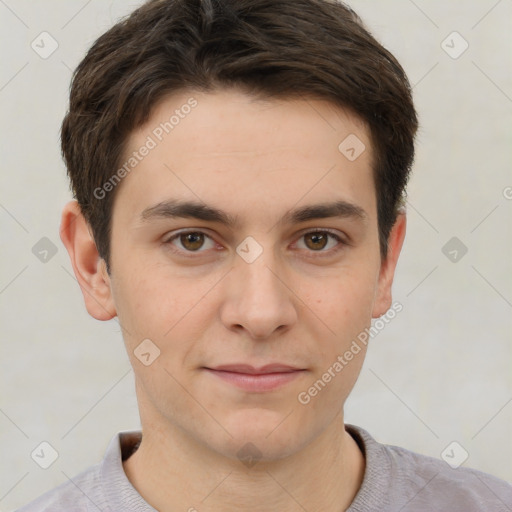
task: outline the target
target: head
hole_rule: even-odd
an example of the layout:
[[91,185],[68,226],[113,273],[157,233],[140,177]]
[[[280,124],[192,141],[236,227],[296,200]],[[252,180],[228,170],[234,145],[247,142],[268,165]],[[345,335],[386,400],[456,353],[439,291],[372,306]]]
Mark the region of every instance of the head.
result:
[[[62,148],[76,201],[64,210],[61,232],[91,316],[104,320],[118,316],[135,373],[142,421],[152,425],[172,425],[218,452],[233,455],[247,439],[258,443],[269,457],[282,457],[315,439],[340,411],[359,374],[366,347],[307,405],[298,401],[298,395],[327,372],[363,330],[391,306],[391,283],[405,233],[404,193],[413,158],[417,120],[406,75],[394,57],[372,37],[355,14],[343,4],[327,0],[226,0],[220,1],[156,0],[146,3],[99,38],[78,67],[71,86],[70,107],[62,125]],[[242,390],[208,370],[237,362],[257,367],[280,362],[302,371],[281,387],[264,392]],[[269,433],[293,407],[296,412],[269,437]]]

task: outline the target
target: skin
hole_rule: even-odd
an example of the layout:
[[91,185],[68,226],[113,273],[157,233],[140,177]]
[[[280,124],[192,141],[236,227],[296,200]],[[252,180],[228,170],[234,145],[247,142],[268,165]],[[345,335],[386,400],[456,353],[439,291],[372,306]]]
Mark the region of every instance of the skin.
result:
[[[146,501],[158,510],[246,511],[339,511],[348,508],[361,484],[366,464],[362,452],[344,428],[343,406],[358,377],[365,354],[364,348],[306,406],[298,401],[299,393],[307,390],[343,354],[361,331],[390,308],[393,276],[405,234],[405,213],[400,213],[390,235],[388,256],[383,262],[380,257],[371,143],[365,124],[354,115],[325,101],[300,99],[261,101],[233,89],[208,93],[186,91],[166,98],[154,109],[149,121],[130,135],[125,157],[142,146],[154,129],[192,96],[199,103],[119,184],[113,209],[110,276],[97,252],[91,233],[75,201],[64,207],[60,235],[68,251],[90,315],[101,321],[117,315],[134,372],[143,436],[139,449],[123,465],[128,478]],[[251,392],[239,389],[203,368],[240,362],[257,366],[277,362],[304,369],[293,380],[269,392]],[[200,201],[238,218],[236,227],[192,218],[140,217],[143,211],[171,199]],[[290,209],[342,200],[363,209],[365,216],[331,217],[290,223],[279,222]],[[350,134],[356,134],[367,148],[356,160],[350,162],[337,147]],[[161,354],[147,367],[133,353],[143,339],[151,339]],[[235,249],[250,235],[264,250],[251,264],[238,255]],[[250,441],[262,455],[251,468],[242,463],[236,453]],[[209,235],[198,239],[168,238],[184,229],[197,230]],[[307,236],[329,229],[343,240]]]

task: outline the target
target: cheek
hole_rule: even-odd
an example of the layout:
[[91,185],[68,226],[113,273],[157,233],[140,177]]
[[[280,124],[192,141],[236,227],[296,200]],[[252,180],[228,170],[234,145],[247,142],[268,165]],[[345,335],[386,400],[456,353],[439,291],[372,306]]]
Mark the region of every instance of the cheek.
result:
[[[139,267],[126,265],[123,269],[119,268],[118,278],[113,280],[113,293],[119,320],[124,329],[124,337],[127,348],[133,350],[142,340],[149,338],[160,348],[162,357],[161,361],[167,361],[171,355],[179,362],[190,349],[188,339],[199,339],[209,323],[214,321],[215,312],[212,302],[213,294],[208,293],[215,284],[215,276],[193,280],[175,275],[171,275],[158,265],[151,266]],[[141,267],[141,271],[134,270]]]
[[304,294],[304,303],[308,305],[315,314],[318,321],[322,320],[339,341],[345,340],[367,326],[370,322],[375,293],[376,278],[368,267],[364,272],[355,272],[348,270],[341,271],[339,277],[328,280],[322,280],[321,285],[309,286],[308,292]]
[[328,410],[331,419],[338,414],[355,383],[358,377],[365,358],[367,346],[361,335],[371,324],[371,315],[375,286],[371,279],[365,279],[353,277],[354,279],[339,279],[310,294],[308,300],[314,313],[311,317],[312,326],[311,330],[314,343],[311,347],[312,374],[311,379],[301,390],[303,400],[307,400],[306,408],[313,417],[324,417]]
[[173,317],[169,314],[170,310],[175,312],[178,305],[178,297],[159,280],[152,277],[157,277],[149,271],[136,271],[134,265],[131,272],[126,268],[119,268],[112,282],[113,295],[119,320],[124,329],[125,341],[130,344],[140,342],[141,339],[148,338],[153,339],[160,338],[172,325]]

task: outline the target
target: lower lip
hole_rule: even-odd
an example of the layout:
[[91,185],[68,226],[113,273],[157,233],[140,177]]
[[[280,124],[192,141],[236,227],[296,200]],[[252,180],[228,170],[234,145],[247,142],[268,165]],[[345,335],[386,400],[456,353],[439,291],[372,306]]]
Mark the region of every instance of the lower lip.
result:
[[226,371],[212,370],[213,369],[205,369],[210,373],[229,383],[234,385],[241,389],[251,392],[264,392],[276,389],[290,382],[304,373],[305,370],[300,370],[288,372],[261,374],[245,374]]

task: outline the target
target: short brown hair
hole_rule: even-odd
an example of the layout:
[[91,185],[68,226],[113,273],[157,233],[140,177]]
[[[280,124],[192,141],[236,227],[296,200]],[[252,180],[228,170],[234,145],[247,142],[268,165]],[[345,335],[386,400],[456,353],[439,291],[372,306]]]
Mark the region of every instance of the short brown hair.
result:
[[388,237],[405,195],[405,189],[414,155],[414,138],[418,124],[408,80],[404,71],[393,55],[377,42],[350,8],[334,0],[152,0],[144,4],[97,39],[74,73],[71,88],[69,110],[63,122],[61,134],[62,150],[74,194],[85,218],[91,227],[99,253],[109,267],[112,208],[115,190],[101,198],[96,197],[95,191],[111,177],[119,165],[124,146],[131,132],[147,120],[157,102],[168,94],[183,90],[213,91],[220,88],[237,87],[251,94],[268,98],[306,97],[323,99],[350,110],[367,123],[372,141],[374,179],[376,190],[381,258],[386,258]]

